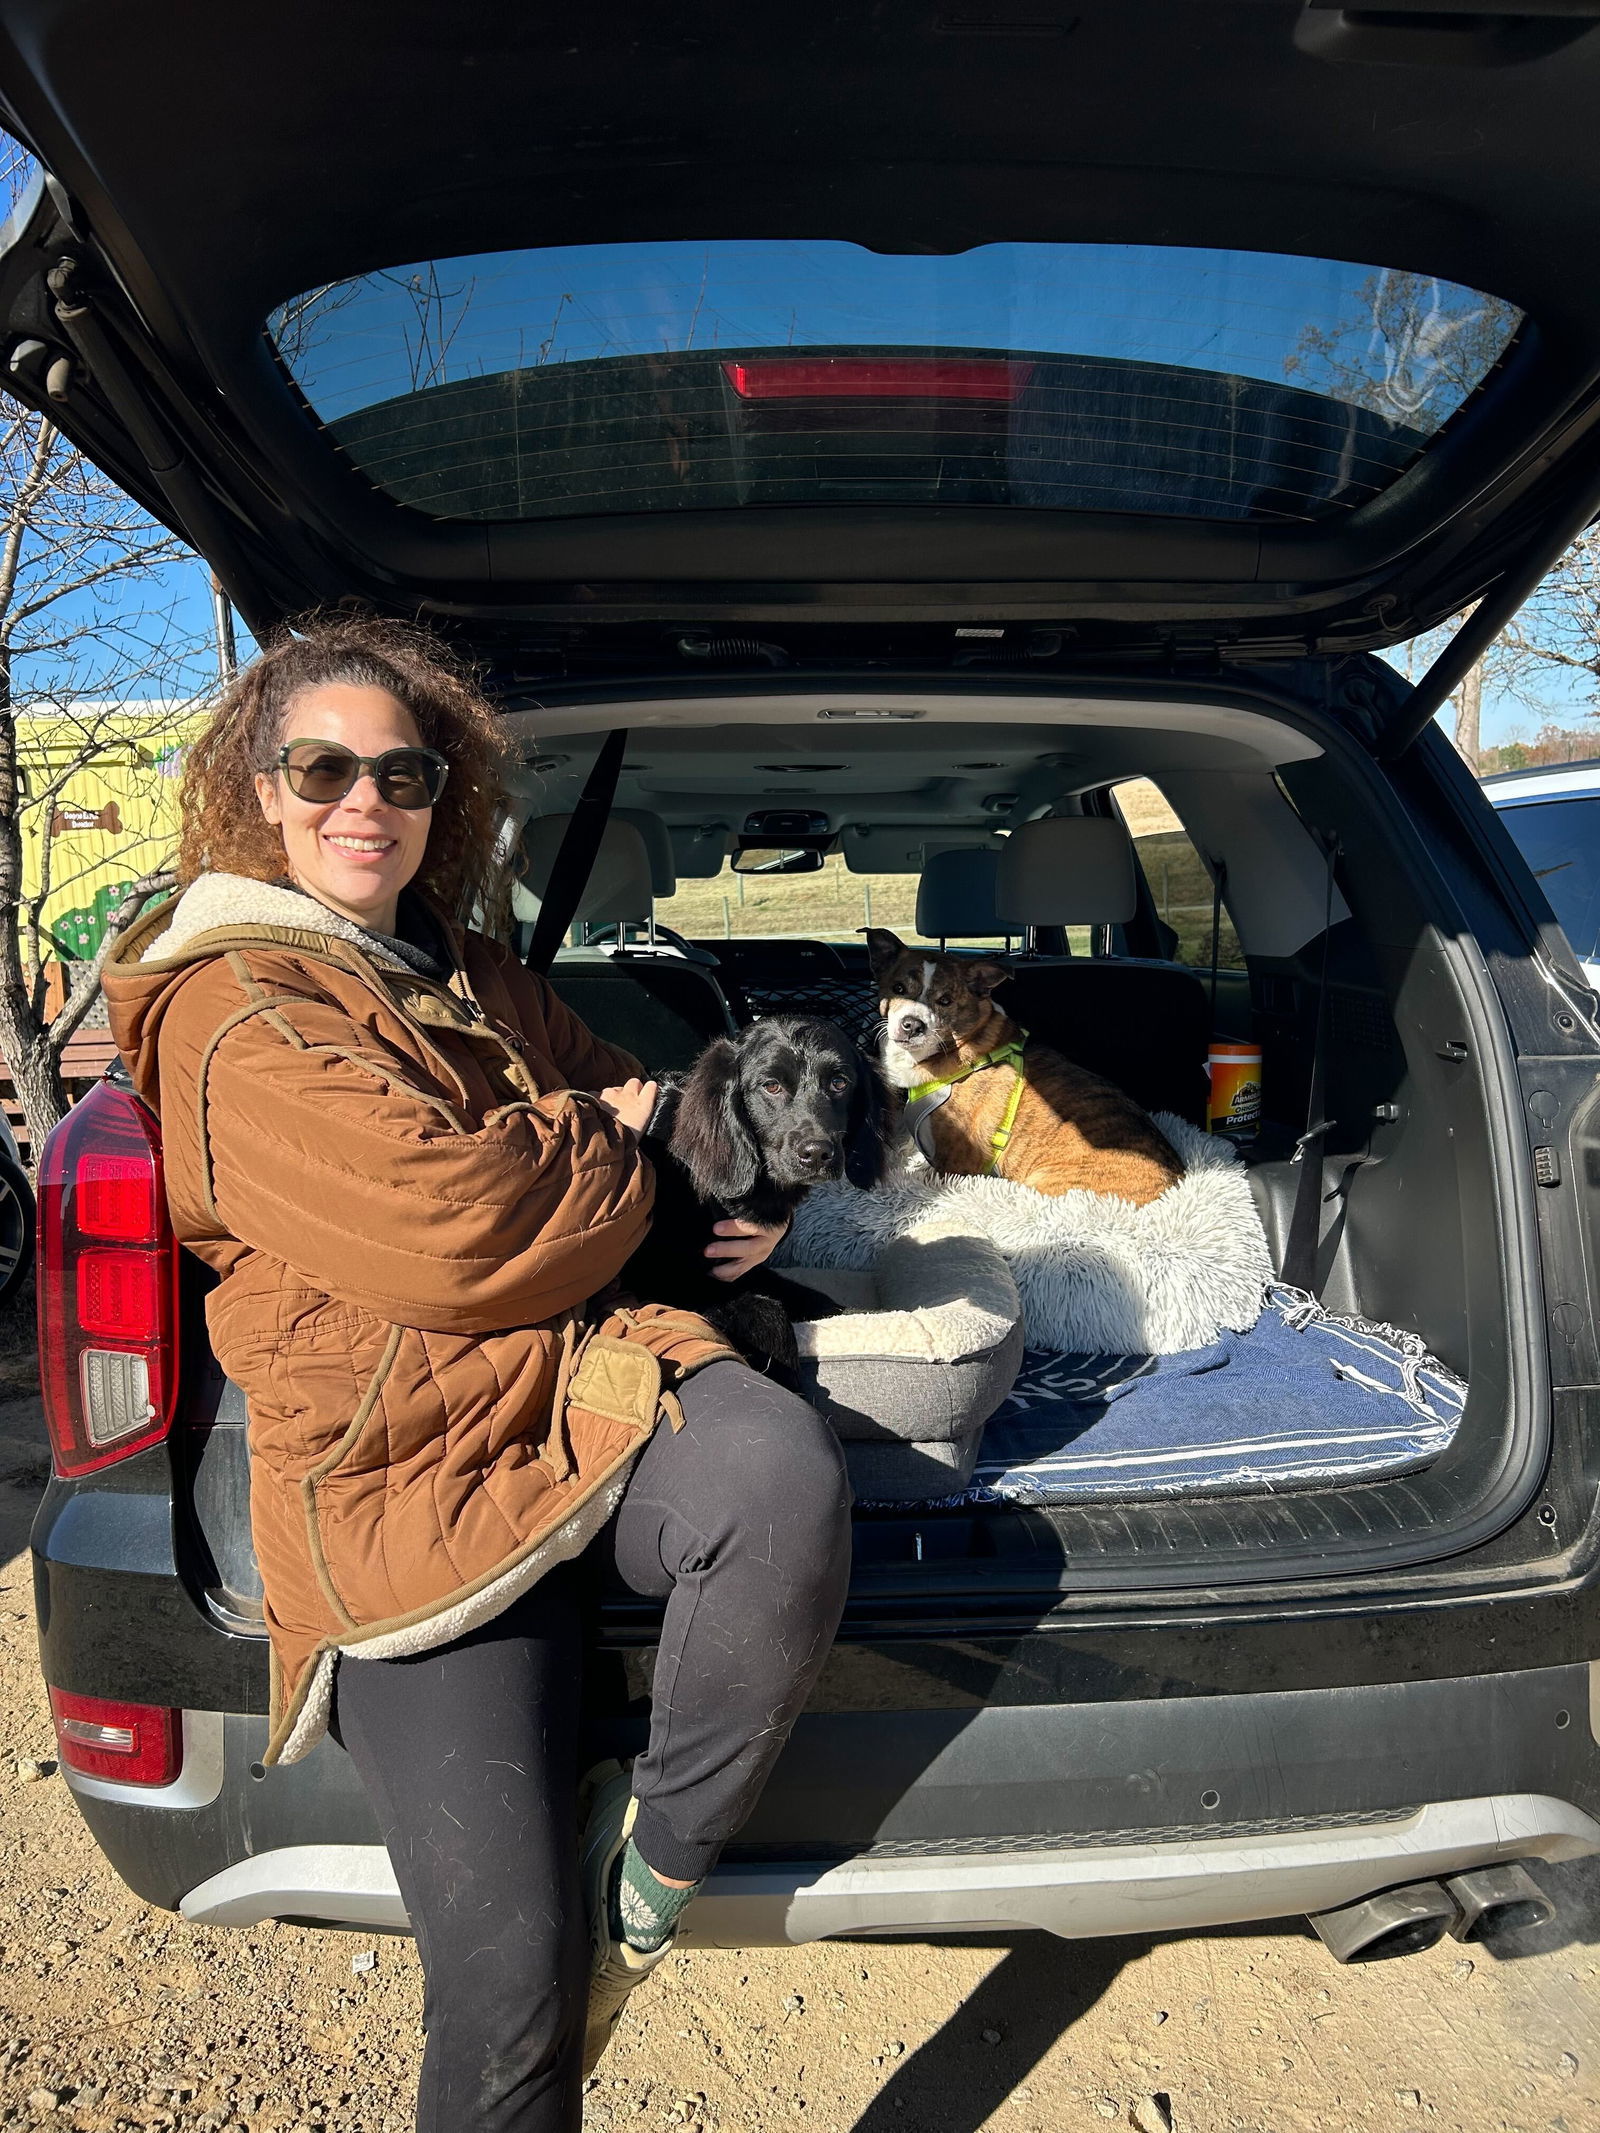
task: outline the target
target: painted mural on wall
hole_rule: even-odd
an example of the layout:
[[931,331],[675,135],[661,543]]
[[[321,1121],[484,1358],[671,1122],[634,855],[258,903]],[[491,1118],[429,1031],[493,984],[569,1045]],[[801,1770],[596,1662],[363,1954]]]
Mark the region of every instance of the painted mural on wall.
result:
[[187,743],[204,714],[186,707],[132,705],[96,712],[88,729],[94,745],[86,749],[86,717],[47,713],[17,717],[18,758],[23,780],[24,898],[46,891],[40,918],[48,954],[70,962],[92,959],[102,943],[109,917],[135,881],[163,868],[175,846],[177,781]]

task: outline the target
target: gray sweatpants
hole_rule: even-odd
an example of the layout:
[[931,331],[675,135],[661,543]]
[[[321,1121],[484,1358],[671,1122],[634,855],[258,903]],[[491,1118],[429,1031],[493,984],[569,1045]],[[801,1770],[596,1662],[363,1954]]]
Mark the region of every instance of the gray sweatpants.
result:
[[[413,1926],[424,1971],[426,2044],[417,2101],[417,2133],[572,2133],[581,2120],[578,2048],[586,1993],[587,1945],[576,1873],[577,1740],[582,1637],[578,1565],[558,1568],[493,1621],[439,1649],[407,1659],[338,1661],[329,1729],[351,1755],[374,1807]],[[683,1430],[659,1426],[635,1465],[621,1508],[596,1544],[629,1590],[667,1602],[654,1678],[649,1744],[634,1765],[635,1839],[647,1863],[673,1880],[700,1878],[748,1815],[826,1656],[843,1606],[850,1564],[850,1495],[836,1438],[810,1405],[736,1362],[709,1365],[682,1386]]]

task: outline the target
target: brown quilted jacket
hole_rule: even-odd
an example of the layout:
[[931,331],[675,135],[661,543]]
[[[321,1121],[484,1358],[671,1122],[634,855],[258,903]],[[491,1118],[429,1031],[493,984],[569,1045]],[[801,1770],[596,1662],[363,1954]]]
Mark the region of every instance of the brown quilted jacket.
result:
[[596,1040],[545,985],[489,940],[446,923],[458,968],[448,985],[415,975],[340,916],[273,884],[211,874],[131,928],[105,965],[112,1031],[139,1092],[161,1116],[168,1202],[177,1236],[221,1277],[206,1305],[213,1352],[247,1397],[252,1462],[251,1516],[272,1650],[268,1763],[299,1760],[324,1733],[335,1661],[428,1650],[498,1613],[554,1564],[582,1550],[617,1505],[631,1463],[687,1373],[730,1352],[699,1318],[659,1306],[598,1302],[649,1224],[654,1179],[629,1135],[589,1093],[640,1071],[636,1061]]

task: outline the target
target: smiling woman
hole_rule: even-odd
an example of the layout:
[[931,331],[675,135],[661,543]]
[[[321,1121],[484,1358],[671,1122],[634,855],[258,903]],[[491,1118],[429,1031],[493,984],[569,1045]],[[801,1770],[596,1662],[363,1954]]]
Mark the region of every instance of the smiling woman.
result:
[[[417,2121],[429,2133],[565,2133],[628,1993],[667,1953],[681,1912],[751,1808],[826,1655],[842,1608],[850,1560],[849,1495],[839,1445],[813,1407],[744,1367],[711,1324],[623,1271],[650,1231],[655,1176],[638,1143],[658,1093],[633,1057],[603,1044],[497,941],[458,922],[464,905],[489,902],[501,752],[492,709],[418,632],[375,621],[336,621],[273,645],[234,682],[189,756],[178,897],[120,938],[104,972],[114,1035],[142,1102],[158,1114],[171,1227],[214,1277],[205,1303],[211,1347],[248,1405],[251,1527],[272,1647],[266,1765],[301,1759],[328,1733],[349,1753],[377,1811],[425,1960],[430,2018]],[[662,1696],[634,1770],[593,1773],[581,1894],[576,1873],[579,1623],[571,1560],[594,1544],[637,1599],[664,1600]],[[768,1257],[781,1232],[758,1212],[700,1248],[703,1289]],[[494,1891],[458,1906],[462,1875],[494,1856]]]

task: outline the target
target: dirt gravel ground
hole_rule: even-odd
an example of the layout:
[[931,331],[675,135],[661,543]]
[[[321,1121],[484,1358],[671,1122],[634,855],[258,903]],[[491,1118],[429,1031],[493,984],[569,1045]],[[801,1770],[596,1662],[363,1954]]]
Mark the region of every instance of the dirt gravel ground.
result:
[[[1541,1870],[1562,1908],[1555,1924],[1491,1951],[1454,1944],[1395,1963],[1341,1970],[1293,1920],[1211,1936],[1066,1943],[1035,1935],[942,1944],[824,1944],[788,1951],[675,1956],[637,1995],[586,2099],[586,2125],[599,2133],[716,2133],[725,2128],[807,2126],[828,2133],[1036,2133],[1119,2124],[1143,2133],[1410,2133],[1600,2133],[1600,1862]],[[132,1898],[95,1849],[59,1774],[36,1650],[25,1535],[48,1464],[23,1341],[0,1324],[0,2123],[107,2133],[157,2127],[191,2133],[407,2133],[420,2053],[421,1975],[410,1940],[274,1926],[243,1932],[191,1926]]]

